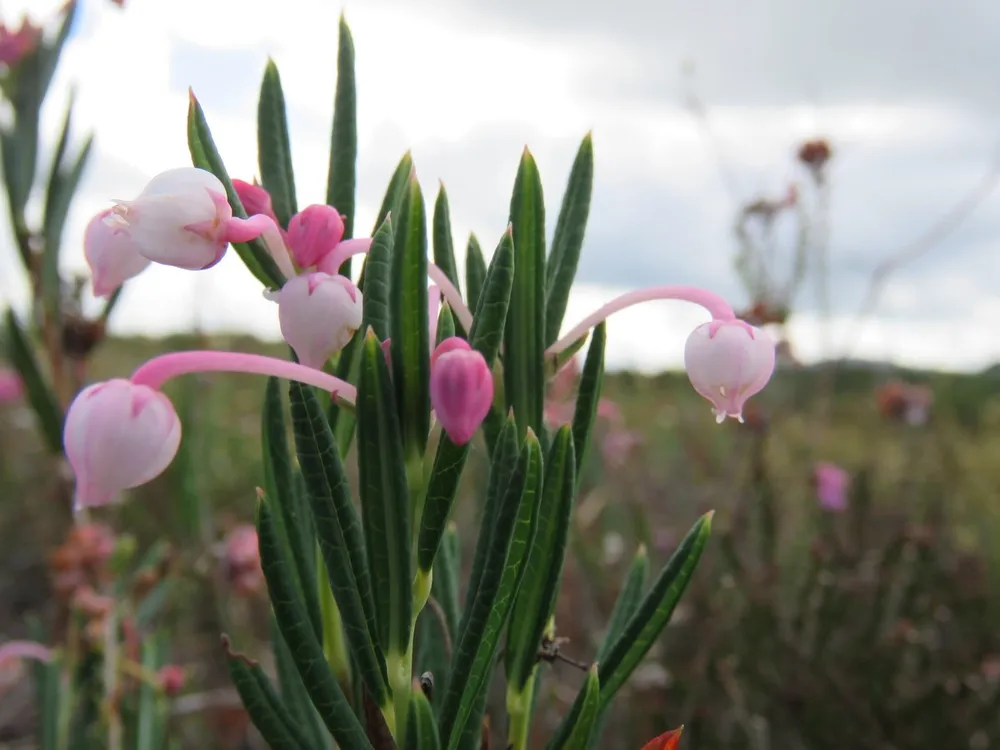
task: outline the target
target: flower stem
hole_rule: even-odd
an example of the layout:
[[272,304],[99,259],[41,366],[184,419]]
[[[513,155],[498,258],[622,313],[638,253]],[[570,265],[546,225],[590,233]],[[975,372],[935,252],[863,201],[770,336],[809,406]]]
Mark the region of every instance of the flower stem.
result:
[[340,401],[352,406],[356,400],[356,390],[353,385],[322,371],[292,362],[262,355],[222,351],[195,350],[170,353],[153,358],[142,365],[132,374],[131,381],[136,384],[158,389],[168,380],[181,375],[204,372],[226,372],[268,375],[304,383],[331,392]]
[[614,313],[644,302],[659,300],[681,300],[701,305],[711,314],[714,320],[726,321],[736,319],[732,307],[721,297],[702,288],[680,285],[656,286],[629,292],[618,297],[594,311],[546,350],[549,355],[558,353],[579,339],[582,335]]
[[226,227],[226,237],[231,242],[246,242],[256,238],[261,238],[266,248],[287,281],[297,275],[289,253],[278,227],[270,216],[263,214],[257,214],[247,219],[241,219],[237,217],[230,219]]

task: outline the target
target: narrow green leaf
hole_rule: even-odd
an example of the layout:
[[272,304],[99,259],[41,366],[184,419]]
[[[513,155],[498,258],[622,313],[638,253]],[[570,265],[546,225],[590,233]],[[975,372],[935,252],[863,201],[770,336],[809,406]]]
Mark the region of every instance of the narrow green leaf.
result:
[[[136,710],[136,750],[157,750],[163,746],[164,738],[164,706],[155,685],[143,680],[139,687],[138,704]],[[140,659],[143,669],[154,675],[163,665],[163,657],[161,651],[161,640],[155,637],[148,637],[142,642]]]
[[56,397],[45,381],[30,343],[13,310],[8,309],[6,315],[6,329],[7,355],[23,382],[29,403],[35,413],[41,432],[50,451],[57,454],[62,452],[62,435],[63,413]]
[[300,750],[314,747],[300,730],[297,724],[286,715],[287,710],[258,663],[251,661],[247,657],[233,653],[230,649],[228,639],[223,635],[230,676],[253,724],[273,750]]
[[294,175],[285,100],[279,73],[276,64],[272,59],[268,59],[261,85],[258,106],[257,136],[258,148],[258,162],[262,184],[271,196],[273,210],[280,224],[287,228],[289,220],[297,211]]
[[383,653],[403,654],[408,650],[411,623],[410,508],[401,434],[389,372],[377,336],[369,330],[364,341],[357,405],[359,483],[367,553],[373,586],[377,628]]
[[422,456],[425,450],[430,426],[429,381],[429,332],[427,286],[427,237],[424,204],[419,184],[414,176],[410,180],[402,202],[398,223],[394,219],[395,234],[392,255],[392,289],[390,299],[390,321],[392,364],[392,376],[407,459],[412,455]]
[[588,672],[587,677],[582,689],[582,702],[571,732],[565,743],[558,746],[562,750],[586,750],[597,721],[600,705],[600,686],[598,672],[598,665],[594,664]]
[[457,289],[460,283],[458,275],[454,252],[449,203],[444,185],[441,182],[434,207],[433,222],[433,256],[435,265],[439,267]]
[[410,719],[408,723],[407,741],[405,746],[406,750],[440,750],[440,741],[433,711],[429,700],[421,691],[415,690],[412,695],[410,705]]
[[306,689],[331,735],[341,746],[362,749],[371,747],[363,729],[325,659],[321,645],[308,622],[304,606],[296,591],[287,560],[283,557],[274,522],[274,517],[267,500],[262,498],[257,507],[257,521],[262,569],[267,583],[274,614],[282,636],[287,644]]
[[556,435],[545,463],[544,489],[536,518],[536,533],[526,561],[524,578],[519,588],[509,628],[505,658],[505,666],[508,684],[519,692],[523,689],[535,667],[543,633],[554,612],[564,561],[574,500],[576,471],[572,436],[569,427],[563,426]]
[[[417,663],[420,672],[431,671],[435,682],[435,695],[443,695],[447,684],[448,670],[453,649],[453,644],[457,637],[459,617],[459,592],[460,556],[457,531],[454,524],[450,524],[434,564],[431,599],[422,611],[418,619],[418,643],[419,649]],[[441,700],[432,700],[433,705],[440,706]]]
[[313,550],[313,537],[309,532],[312,520],[304,517],[309,511],[308,506],[297,502],[292,471],[292,464],[287,441],[287,427],[284,416],[284,407],[278,378],[270,377],[267,384],[262,415],[262,441],[265,491],[277,507],[278,511],[275,518],[281,540],[293,563],[293,574],[299,591],[303,598],[311,622],[318,637],[322,635],[322,621],[318,597]]
[[[606,634],[598,651],[595,661],[601,663],[619,637],[640,603],[649,571],[649,560],[645,545],[640,545],[635,554],[610,616]],[[601,711],[591,737],[589,748],[596,750],[600,745],[600,741],[607,713],[606,709]]]
[[393,231],[391,219],[387,217],[375,233],[365,261],[365,282],[363,294],[363,321],[361,332],[371,327],[381,342],[390,337],[390,296],[392,265]]
[[[357,111],[355,69],[355,50],[352,36],[345,18],[341,15],[338,31],[337,81],[336,86],[327,183],[326,203],[337,208],[344,218],[345,228],[344,238],[353,238],[356,186],[357,139]],[[350,275],[350,260],[342,268],[343,274]],[[385,217],[381,214],[376,222],[376,228],[381,224]]]
[[541,464],[541,449],[536,437],[529,431],[516,465],[497,508],[493,524],[482,527],[481,534],[489,534],[488,547],[477,588],[469,590],[473,602],[460,634],[451,667],[448,688],[440,713],[441,734],[449,750],[457,748],[468,720],[485,689],[494,666],[500,635],[507,622],[524,568],[524,555],[530,542],[535,498],[532,492],[540,488]]
[[582,141],[574,161],[558,218],[546,270],[546,323],[545,346],[557,341],[565,313],[571,288],[575,278],[589,214],[593,182],[594,165],[593,142],[589,132]]
[[602,389],[604,372],[604,360],[606,341],[606,324],[603,322],[594,328],[580,380],[575,407],[572,428],[576,459],[577,482],[585,465]]
[[[201,105],[191,92],[188,115],[188,140],[193,166],[210,171],[223,183],[235,218],[247,218],[246,212],[238,196],[215,144]],[[248,243],[233,243],[233,247],[253,275],[267,287],[279,290],[285,280],[262,240],[256,239]]]
[[446,301],[442,306],[438,316],[435,340],[436,344],[439,344],[445,340],[456,336],[456,323],[449,304]]
[[403,201],[413,170],[412,155],[408,150],[400,159],[391,177],[379,209],[375,224],[375,228],[379,227],[390,214],[395,217],[400,214]]
[[[418,565],[425,573],[431,570],[438,547],[456,495],[459,482],[471,445],[456,446],[446,435],[442,435],[436,450],[434,462],[428,482],[418,541]],[[492,259],[478,303],[469,337],[470,346],[482,353],[488,365],[493,366],[502,340],[514,276],[514,252],[511,234],[508,230],[503,236]]]
[[290,721],[301,730],[301,734],[306,738],[310,747],[325,748],[330,746],[329,737],[311,701],[296,667],[288,646],[281,634],[272,613],[271,624],[271,643],[277,673],[281,699]]
[[[598,665],[601,679],[600,712],[604,711],[620,688],[627,680],[668,623],[673,612],[694,572],[710,533],[713,511],[701,517],[690,530],[613,644],[607,649],[605,659]],[[578,714],[584,698],[580,693],[573,708],[556,731],[551,746],[556,747],[570,735],[574,713]]]
[[361,527],[351,500],[349,485],[329,427],[315,393],[307,386],[293,382],[290,389],[294,435],[299,462],[308,492],[318,540],[333,592],[343,620],[345,635],[361,676],[375,700],[381,705],[388,695],[386,669],[376,627],[374,600]]
[[93,136],[89,136],[76,159],[66,173],[61,172],[50,180],[46,197],[43,225],[45,234],[42,276],[43,293],[48,314],[55,320],[59,319],[61,294],[61,279],[59,271],[59,259],[63,231],[72,200],[78,189],[93,145]]
[[487,272],[487,265],[480,245],[475,235],[470,233],[466,251],[466,291],[467,303],[471,309],[476,310],[479,304],[479,298],[485,283]]
[[504,383],[507,405],[513,407],[520,429],[530,426],[537,434],[541,434],[544,399],[545,277],[545,236],[543,191],[538,171],[532,155],[525,148],[518,170],[510,206],[510,217],[515,255],[515,274],[504,338]]

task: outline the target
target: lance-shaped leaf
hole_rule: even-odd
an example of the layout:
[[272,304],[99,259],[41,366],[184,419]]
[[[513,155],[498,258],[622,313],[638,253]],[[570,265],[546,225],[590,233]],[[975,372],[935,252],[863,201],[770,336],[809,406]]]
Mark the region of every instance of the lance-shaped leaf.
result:
[[438,345],[445,340],[456,336],[456,323],[449,304],[445,301],[438,315],[436,326],[435,345]]
[[273,60],[268,59],[261,85],[258,106],[257,138],[258,144],[258,162],[262,184],[271,196],[274,213],[283,227],[287,227],[289,220],[297,211],[294,175],[285,102],[281,81],[277,67]]
[[[596,656],[597,663],[602,662],[618,639],[640,603],[649,573],[649,559],[645,545],[640,545],[634,556],[610,615],[606,633]],[[606,717],[606,710],[600,713],[589,746],[593,750],[600,748],[600,741]]]
[[573,164],[566,191],[564,195],[553,238],[551,250],[546,267],[546,322],[545,345],[550,345],[557,340],[565,313],[571,288],[575,278],[589,214],[593,182],[594,162],[592,137],[589,132],[582,141]]
[[274,656],[282,704],[289,720],[298,728],[310,747],[317,748],[325,748],[330,746],[330,739],[309,697],[288,647],[277,626],[272,614],[271,631],[271,645]]
[[393,231],[391,219],[387,217],[375,233],[365,261],[365,283],[363,297],[363,318],[362,331],[367,331],[370,326],[380,342],[390,337],[390,296],[392,265]]
[[369,329],[363,347],[357,406],[359,479],[362,513],[369,564],[373,585],[377,629],[383,653],[404,654],[408,648],[411,622],[410,508],[402,441],[393,390],[385,358],[375,334]]
[[[355,71],[355,50],[352,36],[345,18],[341,14],[338,30],[337,81],[334,102],[334,109],[328,172],[326,201],[328,205],[336,207],[344,218],[345,229],[344,238],[353,238],[356,186],[357,139],[357,105]],[[342,267],[343,273],[350,274],[350,260]],[[386,218],[380,215],[376,227]]]
[[507,405],[513,407],[520,429],[530,426],[537,434],[541,434],[544,398],[545,276],[545,236],[543,191],[537,167],[531,154],[525,148],[518,170],[510,206],[510,216],[515,254],[515,275],[505,332],[504,349],[504,385]]
[[[449,665],[458,631],[459,611],[459,594],[460,554],[457,530],[452,522],[447,530],[433,568],[433,579],[430,599],[418,618],[418,632],[416,637],[419,649],[416,663],[420,672],[430,671],[433,676],[436,695],[443,695],[447,685]],[[440,706],[441,700],[431,700],[435,706]]]
[[229,673],[248,715],[269,746],[277,750],[295,750],[322,747],[311,742],[293,718],[289,709],[278,695],[270,681],[258,663],[241,654],[234,653],[231,649],[228,637],[222,636]]
[[410,704],[410,716],[405,746],[406,750],[440,750],[440,741],[434,714],[430,702],[425,694],[419,690],[414,690],[412,696]]
[[594,329],[582,372],[577,394],[572,429],[577,464],[576,468],[578,481],[585,464],[602,389],[604,372],[604,359],[606,340],[606,326],[603,321]]
[[[487,548],[477,587],[468,589],[473,605],[467,608],[451,667],[448,688],[441,710],[439,724],[444,746],[452,750],[458,747],[465,727],[487,684],[493,668],[501,632],[506,625],[523,570],[524,555],[530,542],[535,496],[529,488],[537,492],[540,486],[541,449],[536,437],[529,431],[510,479],[496,508],[492,524],[481,527],[480,540]],[[482,537],[488,533],[488,541]]]
[[531,675],[537,662],[537,655],[545,629],[554,611],[566,551],[575,491],[576,471],[572,435],[568,426],[564,426],[557,433],[545,463],[544,488],[535,522],[535,532],[526,563],[524,576],[518,591],[509,629],[505,657],[505,666],[509,688],[521,691]]
[[[400,160],[391,178],[383,198],[372,233],[377,234],[389,217],[399,215],[402,198],[413,168],[411,156],[408,151]],[[355,433],[355,416],[331,403],[329,421],[334,431],[338,447],[341,455],[347,455]],[[356,382],[363,334],[359,332],[351,340],[341,353],[336,366],[337,377],[348,382]],[[368,259],[362,265],[358,283],[359,289],[367,296],[367,271]],[[365,331],[368,327],[363,327],[360,331]],[[376,326],[376,333],[380,332]]]
[[454,252],[449,203],[444,185],[441,182],[435,203],[433,217],[433,256],[435,265],[439,267],[457,289],[460,285]]
[[549,746],[561,750],[586,750],[592,736],[598,716],[600,701],[600,687],[598,671],[598,665],[594,663],[589,670],[581,692],[582,698],[580,708],[570,734],[566,741],[560,745]]
[[[222,183],[225,188],[234,217],[247,219],[247,214],[235,189],[215,144],[203,110],[192,91],[190,98],[187,127],[189,148],[193,165],[213,173]],[[258,238],[246,243],[233,243],[233,247],[241,259],[254,276],[268,288],[279,289],[285,280],[262,240]]]
[[[708,512],[695,523],[656,580],[619,636],[607,650],[605,659],[599,665],[601,691],[600,710],[606,709],[615,694],[630,676],[668,623],[673,612],[693,574],[709,536],[713,512]],[[580,693],[570,713],[560,725],[553,739],[554,748],[571,733],[574,714],[579,712],[583,699]]]
[[[446,435],[442,435],[436,450],[434,463],[428,482],[418,541],[418,565],[425,574],[430,571],[455,498],[459,482],[472,442],[457,447]],[[514,275],[514,251],[510,230],[503,235],[492,260],[476,310],[472,328],[469,334],[470,346],[480,352],[490,367],[495,363],[500,346],[509,306]]]
[[63,413],[56,397],[45,381],[29,340],[13,311],[8,309],[6,315],[6,331],[7,355],[22,380],[29,403],[35,413],[41,431],[49,450],[55,453],[62,453],[62,435]]
[[473,311],[478,307],[480,295],[484,285],[487,272],[487,265],[480,245],[475,235],[470,233],[466,251],[466,291],[467,303]]
[[388,695],[386,669],[376,627],[374,600],[362,532],[351,498],[349,485],[326,418],[315,394],[308,386],[293,382],[291,386],[293,429],[299,462],[311,504],[316,534],[333,593],[341,614],[346,639],[357,664],[358,670],[374,699],[382,706]]
[[394,219],[395,234],[392,258],[392,292],[390,298],[390,320],[392,365],[392,376],[407,455],[423,455],[430,427],[429,380],[429,333],[427,283],[427,237],[424,204],[419,184],[414,176],[410,180],[401,205],[398,222]]
[[308,516],[311,510],[295,490],[287,436],[287,428],[279,380],[273,377],[268,379],[262,415],[262,441],[265,491],[277,508],[275,519],[280,539],[293,565],[293,575],[306,607],[310,620],[318,637],[322,635],[322,621],[317,593],[317,583],[313,550],[312,520]]
[[276,622],[302,679],[305,688],[331,735],[342,747],[370,748],[364,731],[326,661],[321,645],[308,621],[305,610],[290,573],[289,563],[282,553],[272,511],[266,498],[262,497],[257,504],[257,522],[261,565],[266,580]]

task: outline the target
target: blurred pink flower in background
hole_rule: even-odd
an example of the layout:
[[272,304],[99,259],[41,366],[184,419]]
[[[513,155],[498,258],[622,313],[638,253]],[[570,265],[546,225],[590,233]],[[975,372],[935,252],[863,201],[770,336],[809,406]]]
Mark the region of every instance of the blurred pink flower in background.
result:
[[227,536],[224,543],[223,562],[226,578],[236,594],[240,596],[248,596],[258,591],[263,583],[263,574],[260,561],[257,531],[252,525],[244,524],[233,529]]
[[614,428],[606,433],[601,441],[601,450],[604,461],[609,468],[620,469],[626,464],[632,453],[642,442],[642,437],[638,432],[622,428]]
[[0,403],[6,403],[19,400],[23,396],[24,390],[23,383],[18,373],[11,369],[5,368],[0,368]]
[[[544,411],[545,421],[553,428],[571,423],[574,417],[575,407],[574,397],[581,372],[578,359],[574,357],[556,373],[550,385]],[[623,418],[619,407],[612,399],[602,398],[598,401],[597,414],[598,418],[618,425]]]
[[0,21],[0,64],[12,67],[16,65],[36,47],[42,29],[34,24],[25,16],[21,22],[20,29],[14,30]]
[[818,502],[823,509],[832,512],[841,512],[847,509],[848,502],[848,490],[850,482],[850,476],[847,471],[830,462],[820,462],[814,465],[814,483]]
[[0,645],[0,697],[24,676],[24,660],[35,660],[49,663],[53,657],[53,652],[43,644],[32,641],[11,641]]

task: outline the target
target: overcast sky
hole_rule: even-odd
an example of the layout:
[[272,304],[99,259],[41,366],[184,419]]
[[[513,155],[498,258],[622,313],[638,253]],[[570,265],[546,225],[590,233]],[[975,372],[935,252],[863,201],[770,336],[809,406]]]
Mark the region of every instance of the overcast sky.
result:
[[[1000,190],[990,194],[952,234],[892,276],[874,316],[858,329],[853,323],[872,268],[928,231],[988,176],[1000,136],[1000,5],[989,0],[837,0],[767,0],[682,2],[678,0],[394,0],[350,0],[342,6],[323,0],[128,0],[124,13],[107,0],[83,0],[83,13],[58,74],[45,117],[46,141],[52,143],[70,87],[76,84],[78,133],[97,131],[96,151],[65,236],[66,269],[85,268],[80,241],[87,219],[115,198],[133,198],[158,171],[189,164],[184,125],[188,85],[200,97],[231,174],[249,180],[256,174],[256,95],[266,58],[272,55],[280,69],[288,105],[300,206],[323,201],[334,82],[337,18],[343,7],[356,40],[359,98],[358,231],[369,229],[392,168],[408,147],[430,201],[440,178],[450,193],[456,247],[473,231],[491,249],[504,228],[513,176],[524,144],[534,152],[542,173],[551,231],[573,156],[583,134],[592,129],[596,155],[595,191],[577,291],[571,301],[567,326],[620,291],[650,284],[686,283],[708,287],[743,305],[747,297],[733,269],[733,220],[739,201],[782,194],[790,180],[803,178],[793,156],[803,138],[827,136],[836,152],[831,166],[830,271],[833,311],[830,336],[823,337],[812,287],[804,289],[792,328],[796,350],[806,360],[841,351],[913,365],[972,370],[999,360],[1000,280]],[[155,266],[129,285],[114,320],[115,331],[155,334],[192,328],[278,336],[276,309],[232,252],[218,267],[198,274]],[[619,315],[609,324],[609,365],[653,371],[680,363],[686,334],[707,315],[681,303],[652,303]],[[26,290],[4,227],[0,248],[0,292],[22,306]],[[28,7],[40,17],[59,5],[48,0],[0,2],[6,20]],[[706,107],[711,139],[687,105],[692,90]]]

